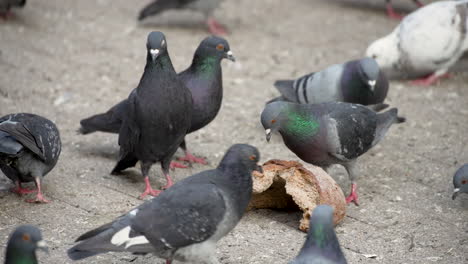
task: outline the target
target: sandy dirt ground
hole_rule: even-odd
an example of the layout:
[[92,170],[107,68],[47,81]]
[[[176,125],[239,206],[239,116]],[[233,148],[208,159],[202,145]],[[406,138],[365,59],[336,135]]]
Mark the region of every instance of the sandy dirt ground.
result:
[[[57,166],[44,180],[44,191],[51,204],[26,204],[23,198],[7,191],[11,183],[3,179],[0,194],[0,240],[5,242],[9,233],[19,224],[29,223],[39,226],[50,245],[50,255],[40,254],[41,263],[71,263],[65,253],[77,236],[90,229],[107,222],[141,203],[136,197],[145,188],[139,170],[131,170],[122,177],[109,176],[118,154],[117,136],[99,133],[88,136],[76,135],[80,119],[105,110],[129,94],[139,81],[145,62],[145,42],[149,30],[160,30],[166,33],[170,54],[177,70],[183,70],[190,64],[195,48],[207,34],[203,25],[194,27],[167,26],[164,21],[152,21],[143,26],[136,23],[137,12],[147,1],[105,0],[30,0],[24,10],[16,11],[16,18],[0,23],[0,115],[16,112],[31,112],[43,115],[56,122],[61,131],[63,151]],[[359,193],[361,206],[348,206],[347,217],[336,230],[349,263],[468,263],[468,195],[460,195],[458,200],[451,201],[452,175],[462,164],[468,162],[467,134],[468,130],[468,74],[461,72],[433,87],[414,87],[405,82],[392,82],[387,101],[408,118],[406,123],[392,127],[383,141],[360,159]],[[223,62],[225,95],[220,113],[208,127],[187,137],[190,150],[209,159],[209,165],[195,165],[189,169],[177,169],[171,174],[178,180],[200,171],[215,167],[226,149],[233,143],[250,143],[260,148],[263,162],[273,158],[299,160],[283,144],[279,135],[267,144],[258,118],[265,101],[277,95],[272,83],[276,79],[297,76],[321,69],[326,66],[362,56],[371,41],[390,32],[398,22],[387,19],[382,4],[373,4],[371,8],[324,0],[295,0],[285,1],[263,0],[226,0],[214,14],[232,31],[227,38],[238,62]],[[237,227],[218,244],[217,256],[222,263],[286,263],[295,256],[304,242],[305,234],[297,229],[300,212],[256,210],[247,213]],[[125,253],[111,253],[87,259],[84,263],[165,263],[153,256],[135,256]],[[330,172],[348,194],[349,182],[344,169],[337,167]],[[151,171],[151,179],[158,187],[166,183],[157,165]],[[184,20],[181,13],[170,16],[175,20]],[[189,23],[201,22],[196,16]],[[3,253],[5,244],[1,242],[0,249]]]

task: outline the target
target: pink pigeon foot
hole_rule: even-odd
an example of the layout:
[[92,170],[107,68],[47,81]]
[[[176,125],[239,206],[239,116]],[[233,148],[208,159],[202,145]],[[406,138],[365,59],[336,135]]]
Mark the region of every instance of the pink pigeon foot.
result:
[[391,4],[392,3],[388,3],[386,6],[387,12],[388,17],[392,19],[398,20],[402,20],[404,16],[399,14],[395,12]]
[[416,4],[417,5],[420,7],[423,7],[425,5],[418,0],[413,0]]
[[227,32],[225,28],[218,22],[213,18],[208,18],[206,22],[206,23],[208,26],[210,32],[215,35],[227,35]]
[[430,86],[434,84],[440,79],[444,78],[448,78],[452,77],[452,74],[448,73],[438,76],[434,73],[424,78],[423,78],[411,81],[410,83],[413,85],[426,86]]
[[181,168],[188,168],[188,166],[182,164],[177,162],[171,162],[170,165],[170,169]]
[[37,194],[35,199],[30,199],[26,200],[26,202],[31,203],[49,203],[50,201],[44,198],[43,194],[42,194],[40,178],[35,178],[35,181],[37,189]]
[[204,160],[206,159],[195,157],[197,156],[193,156],[190,152],[186,151],[186,153],[185,157],[181,157],[177,159],[181,161],[186,161],[190,163],[197,163],[205,165],[208,163]]
[[159,195],[162,191],[153,189],[152,188],[149,181],[149,177],[145,177],[145,186],[146,184],[145,191],[138,197],[141,199],[142,199],[148,195],[154,196],[154,197]]
[[167,259],[166,262],[166,264],[171,264],[173,262],[171,260]]
[[170,174],[165,174],[166,180],[167,180],[167,184],[163,187],[161,188],[164,190],[168,189],[169,188],[173,185],[173,182],[170,176],[168,175]]
[[357,184],[353,183],[351,186],[351,191],[350,195],[346,198],[346,203],[349,204],[350,202],[354,202],[355,205],[358,206],[358,197],[356,189],[357,189]]
[[32,193],[37,192],[37,189],[31,190],[32,189],[22,188],[22,187],[20,182],[16,182],[16,186],[15,187],[11,189],[11,191],[20,195]]

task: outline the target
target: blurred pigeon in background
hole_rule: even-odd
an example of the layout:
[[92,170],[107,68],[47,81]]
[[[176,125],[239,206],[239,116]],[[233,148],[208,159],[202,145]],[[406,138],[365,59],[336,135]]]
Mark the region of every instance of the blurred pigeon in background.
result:
[[[43,117],[37,115],[25,113],[20,113],[16,114],[11,114],[0,118],[0,168],[6,176],[15,182],[16,186],[12,191],[21,194],[37,192],[36,200],[26,200],[29,202],[50,202],[43,197],[41,186],[42,178],[53,169],[57,162],[61,152],[61,143],[59,131],[53,122]],[[34,181],[38,190],[23,189],[20,183]]]
[[[388,17],[394,19],[400,20],[403,19],[404,16],[401,15],[395,12],[393,8],[392,1],[393,0],[385,0],[386,4],[386,8]],[[418,0],[412,0],[416,5],[420,7],[425,6]]]
[[143,75],[136,89],[132,91],[128,98],[127,107],[123,113],[122,124],[119,132],[120,158],[111,174],[117,174],[126,169],[134,166],[140,160],[142,174],[145,180],[146,188],[139,198],[144,198],[147,194],[155,196],[161,192],[152,188],[149,181],[149,172],[152,165],[157,162],[161,163],[162,171],[167,180],[167,185],[163,188],[169,188],[173,183],[169,173],[169,167],[172,157],[182,142],[190,127],[192,107],[192,100],[190,92],[176,74],[167,50],[166,38],[162,32],[152,32],[148,35],[147,46],[147,60]]
[[140,254],[152,253],[170,263],[173,259],[184,262],[197,263],[219,263],[216,257],[216,242],[232,230],[240,220],[244,213],[251,198],[252,192],[252,170],[262,170],[257,164],[260,157],[257,149],[253,146],[242,144],[237,144],[230,147],[217,168],[201,172],[184,179],[177,183],[157,197],[150,200],[114,221],[84,234],[77,239],[78,244],[68,250],[68,255],[71,259],[76,260],[111,251],[124,251]]
[[328,205],[318,205],[313,211],[310,220],[310,224],[308,234],[304,244],[298,255],[290,264],[346,264],[347,262],[342,251],[333,227],[333,208]]
[[146,17],[156,15],[164,11],[171,9],[189,9],[203,13],[206,19],[206,23],[208,27],[210,32],[215,35],[223,35],[227,34],[227,33],[224,27],[211,16],[215,8],[217,8],[222,0],[155,0],[142,9],[139,14],[138,19],[140,21],[146,18]]
[[[193,108],[192,112],[191,125],[188,133],[194,132],[206,126],[215,118],[219,111],[221,106],[223,95],[221,59],[226,58],[234,62],[235,60],[228,43],[225,39],[215,36],[211,36],[204,39],[200,44],[195,52],[191,66],[177,75],[191,92],[193,101]],[[80,121],[81,127],[78,131],[83,134],[88,134],[97,131],[115,133],[119,132],[122,122],[122,118],[128,106],[128,102],[126,98],[105,113],[92,116]],[[181,160],[206,164],[204,159],[193,156],[188,150],[184,139],[180,146],[185,151],[185,156]],[[187,166],[173,162],[170,167],[179,167],[184,168]]]
[[464,164],[460,169],[458,169],[453,178],[453,182],[454,188],[452,199],[455,200],[459,193],[468,193],[468,164]]
[[36,255],[36,250],[42,250],[48,253],[46,242],[42,239],[42,235],[40,230],[36,227],[31,225],[23,225],[16,228],[14,232],[10,236],[7,244],[6,251],[5,260],[5,264],[37,264],[38,262]]
[[375,59],[381,68],[389,78],[397,79],[414,78],[423,78],[412,82],[417,85],[430,85],[435,83],[440,78],[445,76],[450,67],[454,65],[458,60],[468,49],[468,37],[467,33],[468,23],[467,17],[468,13],[468,0],[461,1],[446,1],[436,2],[425,6],[405,17],[392,33],[372,43],[366,51],[366,55]]
[[273,100],[283,100],[291,102],[308,104],[338,101],[367,105],[373,105],[382,104],[386,97],[388,92],[388,81],[375,60],[371,58],[362,58],[364,59],[350,61],[342,64],[332,65],[321,71],[303,76],[295,80],[277,80],[274,85],[280,92],[282,96]]
[[21,8],[25,6],[26,2],[26,0],[0,0],[0,18],[6,19],[11,15],[10,10],[13,7]]
[[351,193],[346,199],[347,203],[353,202],[358,205],[355,179],[357,175],[356,164],[357,158],[381,141],[392,124],[405,121],[397,117],[397,109],[393,108],[383,113],[379,114],[362,105],[337,102],[333,102],[317,104],[298,104],[278,101],[266,105],[261,116],[261,122],[265,130],[267,142],[275,131],[280,133],[286,146],[302,160],[325,169],[334,164],[340,164],[346,168],[351,182]]

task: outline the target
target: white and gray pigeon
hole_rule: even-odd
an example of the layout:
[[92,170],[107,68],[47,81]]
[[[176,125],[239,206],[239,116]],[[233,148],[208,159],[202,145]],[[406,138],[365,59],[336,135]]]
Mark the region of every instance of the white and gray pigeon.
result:
[[173,183],[169,173],[169,168],[172,157],[182,142],[191,125],[192,98],[191,93],[177,75],[173,67],[167,48],[167,42],[165,36],[162,32],[155,31],[150,33],[147,40],[147,57],[144,72],[136,89],[132,91],[127,100],[127,106],[122,116],[122,124],[119,131],[120,159],[111,173],[115,175],[126,169],[134,166],[140,160],[141,171],[144,178],[146,187],[140,198],[144,198],[146,195],[157,196],[161,191],[152,188],[149,181],[149,170],[154,163],[160,162],[163,173],[167,180],[167,185],[163,188],[169,188]]
[[172,9],[188,9],[200,12],[204,15],[206,19],[206,23],[211,33],[215,35],[226,35],[226,30],[212,15],[213,11],[218,7],[222,0],[154,0],[143,8],[140,12],[138,18],[140,21],[146,18],[146,17],[156,15],[164,11]]
[[455,200],[459,193],[468,193],[468,163],[463,165],[460,169],[458,169],[453,178],[454,191],[453,192],[452,199]]
[[463,0],[459,1],[442,1],[433,3],[425,6],[405,17],[392,33],[372,43],[368,48],[365,55],[374,58],[389,78],[394,79],[406,79],[423,78],[412,82],[418,85],[430,85],[436,82],[440,78],[445,76],[450,67],[454,65],[458,60],[468,49],[468,37],[467,33],[468,25],[468,0]]
[[0,17],[3,17],[1,18],[6,19],[10,14],[10,9],[14,7],[19,8],[21,8],[25,6],[26,2],[26,0],[0,0]]
[[308,235],[304,244],[298,255],[290,264],[346,264],[347,262],[341,248],[333,226],[333,208],[328,205],[318,205],[313,211],[310,220]]
[[[11,191],[22,194],[37,192],[36,199],[26,201],[30,202],[49,202],[44,198],[41,187],[42,178],[55,167],[61,152],[61,143],[59,131],[53,122],[43,117],[34,114],[24,113],[18,113],[16,114],[10,114],[0,118],[0,168],[6,176],[16,183],[16,187]],[[21,183],[34,181],[38,190],[31,190],[22,188]]]
[[6,249],[5,260],[4,264],[38,264],[36,253],[37,250],[41,250],[48,253],[47,243],[43,240],[41,232],[37,227],[30,225],[21,225],[16,228],[9,237]]
[[332,65],[321,71],[305,75],[295,80],[277,80],[274,85],[280,92],[282,96],[273,100],[283,100],[291,102],[308,104],[338,101],[366,105],[375,105],[382,104],[387,95],[389,83],[385,75],[380,69],[376,61],[371,58],[361,58],[363,59],[349,61],[342,64]]
[[383,113],[379,114],[362,105],[338,102],[333,102],[317,104],[300,104],[278,101],[266,105],[261,115],[261,122],[265,130],[267,142],[275,131],[280,133],[286,146],[300,158],[304,161],[326,169],[333,164],[340,164],[346,168],[351,182],[351,192],[346,201],[358,204],[355,179],[357,175],[356,164],[357,158],[381,141],[392,124],[405,121],[397,116],[397,109],[393,108]]
[[79,260],[95,255],[112,251],[120,252],[124,251],[139,254],[153,253],[160,258],[165,258],[169,264],[172,260],[194,263],[219,263],[215,255],[216,242],[231,231],[241,219],[251,198],[252,188],[252,178],[251,173],[255,170],[261,171],[261,167],[256,164],[261,156],[255,147],[243,143],[231,146],[216,169],[209,170],[198,173],[178,182],[160,195],[150,200],[114,221],[84,234],[77,239],[78,244],[68,250],[68,256],[73,260]]

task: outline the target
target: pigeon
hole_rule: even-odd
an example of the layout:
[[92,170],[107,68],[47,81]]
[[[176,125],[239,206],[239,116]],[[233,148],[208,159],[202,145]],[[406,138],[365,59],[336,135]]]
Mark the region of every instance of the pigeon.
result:
[[154,0],[142,9],[139,14],[138,19],[140,21],[150,16],[156,15],[164,11],[172,9],[188,9],[196,11],[203,13],[203,14],[206,19],[206,23],[208,27],[210,32],[215,35],[223,35],[228,34],[226,30],[212,15],[213,11],[218,7],[222,0]]
[[299,254],[290,264],[346,264],[347,262],[342,251],[333,227],[333,208],[328,205],[318,205],[313,211],[310,220],[309,232],[308,233],[307,238]]
[[127,106],[122,117],[122,124],[120,128],[118,142],[120,146],[120,159],[111,173],[115,175],[128,168],[136,165],[137,161],[141,161],[141,169],[145,182],[146,188],[139,198],[143,199],[146,195],[156,196],[161,192],[151,188],[148,173],[153,163],[160,162],[163,173],[167,180],[167,184],[163,189],[170,187],[173,183],[169,173],[169,166],[172,157],[183,140],[190,127],[191,122],[192,102],[191,93],[177,75],[174,69],[167,50],[166,36],[161,32],[154,31],[148,35],[147,46],[147,60],[143,75],[136,89],[132,91],[127,100]]
[[338,102],[332,102],[317,104],[298,104],[278,101],[266,105],[261,115],[261,122],[265,130],[267,142],[273,133],[278,131],[281,135],[286,146],[302,160],[325,169],[334,164],[340,164],[346,168],[351,182],[351,193],[346,199],[347,203],[353,202],[358,205],[355,179],[357,175],[356,164],[357,158],[366,152],[380,141],[393,123],[403,122],[405,120],[397,116],[397,109],[393,108],[383,113],[379,114],[362,105]]
[[[55,124],[51,121],[43,117],[34,114],[24,113],[18,113],[4,116],[0,118],[0,168],[7,177],[14,181],[16,186],[12,191],[21,194],[37,192],[35,200],[27,200],[27,202],[41,202],[45,203],[49,202],[43,195],[41,188],[42,178],[53,169],[57,162],[61,152],[61,145],[60,134]],[[23,188],[20,183],[34,181],[38,190],[31,190]]]
[[[191,122],[191,126],[188,133],[194,132],[206,126],[214,119],[220,110],[223,95],[222,76],[221,61],[224,57],[234,62],[235,60],[228,43],[225,39],[215,36],[211,36],[204,39],[197,48],[191,66],[184,71],[178,74],[179,78],[184,82],[187,88],[191,91],[193,102],[193,106]],[[118,133],[122,122],[122,117],[126,111],[127,105],[127,100],[123,100],[106,112],[106,113],[95,115],[80,121],[81,127],[78,133],[87,134],[97,131],[113,133]],[[206,164],[204,159],[193,156],[188,150],[184,139],[181,146],[185,153],[185,157],[179,159],[191,162]],[[186,166],[173,162],[170,167],[186,168]]]
[[375,59],[388,77],[393,79],[422,78],[413,82],[413,84],[427,86],[436,83],[440,78],[445,77],[447,72],[468,49],[468,35],[466,34],[468,27],[468,0],[461,1],[446,1],[436,2],[425,6],[405,17],[393,32],[386,36],[373,42],[366,51],[366,55]]
[[282,96],[279,100],[283,100],[296,103],[310,104],[336,101],[360,104],[365,105],[373,105],[382,104],[387,95],[389,83],[387,79],[375,60],[371,58],[361,58],[363,59],[349,61],[345,63],[333,65],[327,68],[322,71],[305,75],[295,80],[279,80],[274,83],[275,87],[279,90]]
[[21,8],[25,6],[26,2],[26,0],[0,0],[0,17],[4,19],[6,19],[11,15],[10,10],[13,7]]
[[68,250],[68,256],[73,260],[79,260],[95,255],[111,251],[125,251],[137,254],[154,253],[157,257],[166,259],[168,264],[173,260],[195,263],[220,263],[216,260],[215,253],[216,242],[233,229],[241,219],[251,198],[252,188],[252,175],[253,170],[263,171],[257,163],[260,157],[258,150],[252,146],[244,144],[237,144],[231,146],[216,169],[204,171],[181,180],[160,195],[148,201],[112,222],[97,228],[84,234],[77,239],[78,244]]
[[30,225],[22,225],[17,227],[14,232],[10,235],[6,249],[5,264],[37,264],[38,262],[36,255],[36,250],[38,249],[48,253],[47,243],[42,239],[41,231],[37,227]]
[[458,169],[453,178],[454,191],[453,192],[452,199],[455,200],[459,193],[468,193],[468,163],[464,165],[459,169]]
[[[395,19],[400,20],[404,17],[394,11],[391,1],[393,0],[385,0],[386,4],[386,8],[388,17],[392,19]],[[418,0],[412,0],[416,5],[420,7],[425,6]]]

